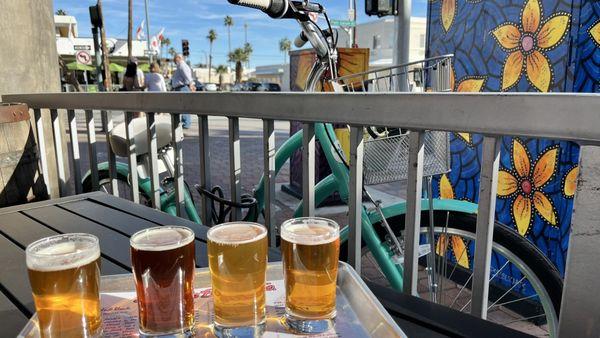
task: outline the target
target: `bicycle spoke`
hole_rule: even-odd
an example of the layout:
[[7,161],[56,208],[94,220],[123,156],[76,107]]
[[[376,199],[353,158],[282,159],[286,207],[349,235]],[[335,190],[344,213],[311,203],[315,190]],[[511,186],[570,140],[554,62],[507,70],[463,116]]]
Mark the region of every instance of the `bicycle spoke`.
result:
[[516,319],[509,321],[501,323],[498,324],[503,325],[505,325],[510,324],[516,322],[525,321],[529,321],[529,320],[542,317],[547,315],[544,313],[542,314],[536,315],[528,317]]
[[513,284],[514,285],[510,288],[495,301],[488,307],[488,312],[491,307],[492,307],[500,300],[512,291],[514,288],[525,280],[525,277],[522,277],[517,283]]
[[469,283],[473,276],[472,272],[471,274],[465,283],[459,291],[459,292],[455,297],[451,304],[449,306],[451,309],[455,303],[464,289],[465,289],[468,283]]
[[535,298],[539,296],[536,294],[528,296],[524,297],[523,297],[513,300],[511,300],[506,302],[500,303],[493,305],[488,308],[488,312],[492,307],[499,307],[510,304],[515,303],[520,301]]

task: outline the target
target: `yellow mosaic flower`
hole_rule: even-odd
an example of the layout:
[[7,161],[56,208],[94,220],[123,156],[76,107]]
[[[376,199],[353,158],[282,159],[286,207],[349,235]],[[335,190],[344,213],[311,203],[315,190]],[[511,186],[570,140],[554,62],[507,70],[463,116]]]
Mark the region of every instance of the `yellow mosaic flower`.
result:
[[562,184],[563,186],[563,193],[566,198],[573,198],[575,194],[577,183],[577,179],[579,172],[579,167],[576,165],[568,171],[566,175],[564,176]]
[[600,47],[600,20],[596,22],[589,28],[588,32],[593,41],[595,42],[598,47]]
[[[457,82],[456,80],[455,70],[453,64],[451,64],[450,81],[450,88],[455,92],[481,92],[487,80],[487,76],[466,76],[462,78]],[[472,137],[471,133],[462,132],[458,132],[454,134],[464,141],[467,145],[471,147],[473,146]]]
[[539,0],[526,0],[521,13],[521,23],[517,24],[509,22],[504,23],[497,27],[491,32],[503,50],[509,53],[504,64],[502,78],[502,91],[507,90],[518,84],[524,69],[529,83],[543,93],[548,91],[552,82],[552,69],[548,59],[544,52],[554,49],[563,41],[570,24],[570,14],[563,12],[555,13],[543,22],[542,17],[542,9]]
[[532,165],[529,155],[526,148],[516,137],[513,141],[513,148],[511,156],[513,167],[510,171],[504,168],[499,170],[497,195],[501,198],[512,198],[511,214],[516,225],[519,233],[524,236],[529,232],[533,219],[532,214],[534,209],[540,217],[552,226],[557,226],[557,214],[550,198],[541,190],[552,178],[555,174],[557,166],[557,161],[559,149],[557,145],[547,148]]
[[[452,252],[458,264],[463,267],[469,269],[469,255],[467,251],[467,247],[463,240],[460,236],[452,235],[449,236],[445,235],[440,235],[437,240],[436,247],[436,252],[439,256],[443,256],[448,251],[448,245],[451,245]],[[439,188],[441,199],[453,199],[455,198],[453,189],[450,181],[447,175],[443,174],[440,179]],[[450,241],[447,241],[449,237]]]

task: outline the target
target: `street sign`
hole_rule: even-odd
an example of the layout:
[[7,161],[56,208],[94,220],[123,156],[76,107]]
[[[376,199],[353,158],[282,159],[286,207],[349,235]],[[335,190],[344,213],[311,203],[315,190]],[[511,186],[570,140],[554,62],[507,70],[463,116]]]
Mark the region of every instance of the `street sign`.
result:
[[354,27],[356,26],[356,22],[355,21],[347,20],[330,20],[331,24],[331,25],[335,26],[346,27]]
[[144,49],[144,55],[149,56],[153,55],[157,55],[159,53],[155,50],[151,49],[150,50],[146,49],[145,51]]
[[83,50],[80,50],[75,53],[75,57],[78,63],[86,65],[90,65],[91,63],[91,56],[88,52]]
[[78,51],[79,50],[91,50],[91,46],[89,45],[74,45],[74,50]]

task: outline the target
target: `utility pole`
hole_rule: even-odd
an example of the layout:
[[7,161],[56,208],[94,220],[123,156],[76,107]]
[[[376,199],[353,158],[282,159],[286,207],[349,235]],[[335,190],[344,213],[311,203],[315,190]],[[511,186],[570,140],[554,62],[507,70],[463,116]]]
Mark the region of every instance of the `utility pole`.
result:
[[145,7],[146,25],[147,45],[148,52],[149,58],[149,63],[150,65],[153,61],[153,53],[149,53],[151,52],[150,37],[150,24],[148,10],[148,0],[145,0]]
[[[411,0],[397,0],[397,7],[398,11],[394,23],[394,40],[393,65],[405,64],[409,62],[410,36],[411,5]],[[408,91],[407,76],[405,72],[397,77],[398,83],[398,89],[403,92]]]
[[105,91],[103,80],[102,67],[102,57],[100,49],[100,45],[98,37],[99,32],[98,27],[102,25],[99,19],[98,6],[90,6],[89,9],[90,18],[92,26],[92,30],[94,47],[95,58],[96,76],[96,80],[98,87],[99,91]]
[[[348,20],[352,21],[356,24],[356,0],[349,0],[348,19]],[[353,26],[354,27],[349,27],[348,30],[350,45],[351,49],[356,47],[356,25]]]
[[[104,82],[104,86],[107,92],[112,90],[111,79],[109,68],[109,64],[108,53],[106,45],[106,35],[103,23],[100,27],[101,40],[102,54],[104,73],[103,72]],[[104,22],[103,17],[101,0],[97,0],[98,14],[100,22]]]

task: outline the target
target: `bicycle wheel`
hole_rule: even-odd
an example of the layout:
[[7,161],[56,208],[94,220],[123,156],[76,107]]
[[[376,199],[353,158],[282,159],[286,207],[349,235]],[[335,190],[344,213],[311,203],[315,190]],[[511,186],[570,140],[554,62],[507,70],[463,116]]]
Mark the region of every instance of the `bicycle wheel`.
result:
[[[128,177],[125,176],[117,172],[117,186],[119,197],[132,201],[133,201],[130,185]],[[99,187],[96,191],[102,191],[108,194],[113,194],[112,187],[110,180],[110,174],[108,170],[99,170],[98,174],[99,176]],[[151,198],[144,193],[140,189],[139,196],[139,200],[141,205],[151,206]],[[83,192],[90,192],[94,191],[92,187],[92,183],[91,176],[88,176],[83,182]]]
[[[536,246],[503,224],[495,222],[488,305],[488,320],[539,336],[556,336],[562,291],[562,280],[557,270]],[[469,311],[471,302],[470,291],[473,274],[472,256],[474,252],[476,216],[457,212],[436,211],[434,215],[435,263],[431,270],[425,255],[418,260],[420,266],[418,292],[422,297],[464,312]],[[368,249],[363,246],[363,278],[382,284],[387,283]],[[387,219],[403,245],[401,233],[404,227],[404,215]],[[428,246],[428,211],[422,213],[421,237],[420,244]],[[386,234],[382,226],[374,224],[378,232],[384,239]],[[430,271],[434,271],[437,277],[434,284]]]

